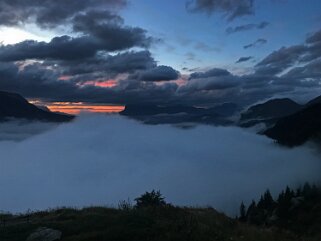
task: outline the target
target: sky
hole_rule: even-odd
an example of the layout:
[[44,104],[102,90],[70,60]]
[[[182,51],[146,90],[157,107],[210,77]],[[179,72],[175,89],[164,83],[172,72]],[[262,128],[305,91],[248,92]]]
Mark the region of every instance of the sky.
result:
[[60,110],[71,113],[78,113],[81,109],[100,112],[118,111],[128,104],[151,104],[211,106],[232,101],[242,107],[273,98],[288,97],[302,103],[321,94],[321,2],[317,0],[203,0],[166,0],[162,1],[148,0],[19,0],[15,1],[0,0],[0,90],[20,93],[31,101],[46,105],[54,111]]

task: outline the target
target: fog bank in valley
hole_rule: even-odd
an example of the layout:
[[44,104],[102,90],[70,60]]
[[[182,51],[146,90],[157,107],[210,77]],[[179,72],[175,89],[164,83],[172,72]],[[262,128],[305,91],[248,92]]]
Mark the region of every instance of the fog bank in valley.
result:
[[0,141],[21,141],[26,139],[32,136],[45,132],[45,131],[53,129],[58,126],[58,124],[45,122],[31,122],[27,120],[21,120],[13,119],[13,120],[6,122],[0,123]]
[[[5,138],[4,131],[8,137],[11,129],[16,130],[12,124],[0,124],[0,210],[16,212],[62,206],[117,205],[118,201],[129,198],[133,199],[146,191],[159,188],[168,201],[178,205],[195,205],[199,206],[210,205],[229,214],[235,214],[241,201],[250,202],[251,199],[256,198],[268,187],[275,194],[287,185],[294,186],[299,185],[306,181],[318,182],[320,178],[321,164],[320,156],[307,147],[288,149],[279,147],[267,138],[233,127],[223,127],[201,126],[191,129],[180,129],[165,125],[155,126],[144,125],[118,116],[84,115],[72,122],[55,127],[30,123],[28,127],[30,132],[36,128],[38,134],[26,139],[20,138],[18,142],[11,138]],[[48,130],[42,133],[38,130]]]

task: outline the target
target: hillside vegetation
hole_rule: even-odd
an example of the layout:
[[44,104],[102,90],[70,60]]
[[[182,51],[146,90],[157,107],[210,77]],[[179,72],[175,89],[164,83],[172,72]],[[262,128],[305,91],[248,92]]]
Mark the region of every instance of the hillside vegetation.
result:
[[258,202],[252,201],[252,202],[247,209],[242,202],[240,209],[240,215],[239,220],[245,223],[256,225],[259,227],[276,227],[294,233],[303,240],[307,240],[311,241],[316,240],[320,240],[321,236],[321,189],[314,185],[309,185],[308,183],[303,186],[295,190],[288,187],[277,196],[274,200],[268,189],[261,197]]
[[225,216],[212,209],[182,208],[172,207],[145,208],[141,209],[123,210],[99,207],[93,207],[80,210],[66,208],[49,211],[33,213],[29,217],[23,216],[15,216],[7,217],[6,225],[0,228],[0,241],[19,241],[26,240],[29,235],[40,227],[46,227],[62,231],[62,241],[90,241],[119,240],[144,241],[145,240],[167,240],[186,241],[190,240],[201,241],[213,240],[217,241],[232,240],[262,241],[281,240],[293,240],[294,236],[286,232],[282,232],[272,229],[263,229],[240,223]]
[[[217,211],[212,208],[199,208],[177,207],[167,203],[160,193],[154,191],[150,193],[146,193],[136,200],[136,205],[132,206],[130,202],[126,201],[120,202],[119,208],[96,207],[91,207],[82,209],[62,208],[20,215],[14,215],[6,214],[1,216],[0,241],[22,241],[27,240],[28,236],[40,227],[45,227],[55,230],[59,230],[62,234],[61,241],[118,241],[122,240],[139,241],[150,240],[201,241],[229,241],[233,240],[238,241],[244,240],[249,241],[290,241],[302,240],[304,233],[297,233],[291,228],[287,226],[271,225],[264,224],[264,222],[254,223],[241,217],[237,219],[232,219]],[[317,239],[303,239],[306,240],[319,240]]]

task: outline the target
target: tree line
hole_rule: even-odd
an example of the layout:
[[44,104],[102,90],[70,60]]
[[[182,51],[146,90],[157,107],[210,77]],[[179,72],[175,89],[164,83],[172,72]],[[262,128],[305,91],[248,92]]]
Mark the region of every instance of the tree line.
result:
[[252,201],[248,207],[242,202],[240,206],[240,213],[238,219],[242,222],[246,222],[251,224],[260,225],[271,225],[276,224],[285,226],[298,217],[298,214],[303,212],[308,214],[313,208],[316,204],[321,203],[321,190],[318,186],[307,183],[302,187],[296,189],[292,189],[288,186],[274,199],[269,190],[266,191],[261,197],[258,202]]

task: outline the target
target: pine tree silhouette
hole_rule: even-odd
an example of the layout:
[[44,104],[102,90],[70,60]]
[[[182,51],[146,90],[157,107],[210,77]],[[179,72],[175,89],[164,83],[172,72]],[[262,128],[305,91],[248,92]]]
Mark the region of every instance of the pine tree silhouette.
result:
[[246,220],[246,207],[242,201],[240,208],[240,215],[239,220],[243,222],[247,221]]

